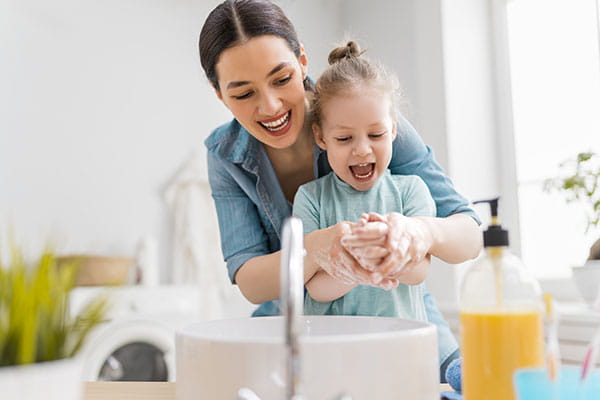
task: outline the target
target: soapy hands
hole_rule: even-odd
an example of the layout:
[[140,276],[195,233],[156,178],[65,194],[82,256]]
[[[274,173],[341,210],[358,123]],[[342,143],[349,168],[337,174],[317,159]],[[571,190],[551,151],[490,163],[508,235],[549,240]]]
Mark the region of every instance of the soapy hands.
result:
[[369,285],[373,284],[372,272],[364,268],[359,264],[354,256],[348,252],[346,248],[342,245],[342,238],[347,236],[352,235],[352,226],[356,224],[348,222],[341,222],[331,227],[333,234],[332,244],[329,248],[321,250],[312,254],[314,262],[331,276],[345,284],[350,285],[358,284]]
[[412,274],[427,255],[433,243],[433,237],[425,222],[418,218],[404,216],[398,213],[391,213],[384,216],[374,213],[362,214],[357,224],[349,226],[351,232],[345,232],[340,238],[340,243],[346,253],[345,257],[350,257],[358,264],[358,268],[346,269],[345,273],[347,282],[351,279],[352,271],[361,271],[362,281],[353,281],[357,283],[380,287],[387,290],[397,287],[400,282],[407,283],[412,283]]

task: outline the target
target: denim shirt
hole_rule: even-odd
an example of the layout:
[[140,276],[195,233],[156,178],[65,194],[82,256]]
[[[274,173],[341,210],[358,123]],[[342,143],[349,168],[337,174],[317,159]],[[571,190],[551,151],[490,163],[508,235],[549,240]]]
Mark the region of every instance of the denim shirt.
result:
[[[248,260],[255,257],[269,254],[280,250],[280,232],[284,219],[292,214],[291,204],[286,199],[275,172],[262,144],[245,130],[236,119],[215,129],[206,140],[209,181],[218,217],[222,250],[230,278],[234,284],[236,271]],[[425,181],[436,204],[438,217],[444,217],[457,213],[463,213],[471,216],[479,223],[477,216],[469,206],[468,201],[455,190],[452,183],[435,160],[432,149],[425,145],[419,135],[406,119],[399,115],[396,138],[393,143],[393,155],[389,167],[391,174],[418,175]],[[432,296],[426,292],[424,298],[428,320],[437,325],[440,364],[457,349],[458,345],[447,324],[443,319]],[[332,171],[325,152],[315,145],[314,162],[314,177],[321,177]],[[252,316],[279,315],[278,300],[261,304]]]

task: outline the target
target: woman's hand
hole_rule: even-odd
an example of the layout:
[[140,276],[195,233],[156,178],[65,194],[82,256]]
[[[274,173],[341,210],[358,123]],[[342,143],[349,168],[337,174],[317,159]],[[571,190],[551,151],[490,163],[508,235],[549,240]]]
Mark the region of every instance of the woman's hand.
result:
[[392,278],[400,279],[402,275],[410,274],[427,256],[433,243],[433,236],[427,224],[417,217],[408,217],[396,212],[385,215],[389,229],[386,246],[390,253],[388,255],[379,266],[380,272],[385,276]]

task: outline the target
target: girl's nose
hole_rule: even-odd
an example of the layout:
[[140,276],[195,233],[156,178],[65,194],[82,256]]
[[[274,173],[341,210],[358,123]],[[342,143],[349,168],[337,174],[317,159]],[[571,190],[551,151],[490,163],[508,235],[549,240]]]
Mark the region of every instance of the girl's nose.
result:
[[281,109],[282,101],[274,93],[264,92],[260,99],[259,107],[258,111],[260,115],[265,116],[273,116],[277,114]]
[[369,140],[360,139],[355,141],[353,149],[353,155],[359,157],[363,157],[369,155],[372,151],[371,144],[370,146]]

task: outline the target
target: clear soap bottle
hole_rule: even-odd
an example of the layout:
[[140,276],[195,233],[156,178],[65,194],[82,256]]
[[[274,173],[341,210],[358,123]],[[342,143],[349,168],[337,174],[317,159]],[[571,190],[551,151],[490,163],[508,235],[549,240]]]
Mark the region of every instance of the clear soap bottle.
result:
[[462,375],[462,387],[465,400],[514,400],[513,375],[516,369],[524,367],[544,366],[544,358],[542,304],[541,291],[538,283],[528,272],[520,260],[509,251],[508,231],[503,229],[498,220],[498,198],[490,200],[484,200],[474,203],[488,203],[491,208],[492,219],[488,229],[484,231],[484,251],[481,257],[469,268],[464,276],[460,289],[459,307],[461,331]]

